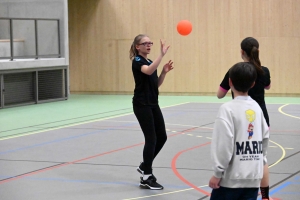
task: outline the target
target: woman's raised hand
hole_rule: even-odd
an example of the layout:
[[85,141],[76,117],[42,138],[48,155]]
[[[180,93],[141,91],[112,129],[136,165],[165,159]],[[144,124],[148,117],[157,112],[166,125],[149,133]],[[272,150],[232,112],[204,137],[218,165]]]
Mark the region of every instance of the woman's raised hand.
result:
[[175,67],[173,67],[173,63],[170,59],[169,62],[164,65],[163,67],[163,71],[164,73],[168,73],[170,71]]
[[167,52],[170,46],[171,45],[166,46],[165,42],[161,42],[163,41],[160,39],[161,47],[161,55],[164,56]]

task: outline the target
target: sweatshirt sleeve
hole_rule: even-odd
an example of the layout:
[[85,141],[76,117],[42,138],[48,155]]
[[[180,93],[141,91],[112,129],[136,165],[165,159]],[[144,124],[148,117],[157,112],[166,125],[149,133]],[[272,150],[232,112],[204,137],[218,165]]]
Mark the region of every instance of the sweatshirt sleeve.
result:
[[269,140],[269,128],[264,118],[263,113],[262,116],[262,144],[263,152],[263,156],[264,166],[267,162],[267,152]]
[[215,122],[212,138],[211,151],[211,156],[213,163],[213,169],[214,173],[213,175],[218,178],[221,178],[223,173],[227,168],[232,158],[234,148],[233,127],[228,124],[224,119],[218,117]]

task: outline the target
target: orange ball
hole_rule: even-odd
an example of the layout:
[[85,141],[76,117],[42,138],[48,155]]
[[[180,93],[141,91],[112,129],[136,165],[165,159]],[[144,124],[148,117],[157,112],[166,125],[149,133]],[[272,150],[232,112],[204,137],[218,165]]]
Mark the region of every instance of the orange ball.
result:
[[192,25],[191,22],[190,22],[187,20],[182,20],[178,22],[177,26],[177,30],[179,34],[185,36],[191,33],[192,29]]

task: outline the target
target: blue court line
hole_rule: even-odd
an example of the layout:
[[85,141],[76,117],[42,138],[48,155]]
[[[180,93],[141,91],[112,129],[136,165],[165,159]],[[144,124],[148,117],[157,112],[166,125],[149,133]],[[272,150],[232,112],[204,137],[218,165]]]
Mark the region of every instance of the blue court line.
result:
[[[50,144],[57,143],[65,141],[74,139],[83,137],[94,134],[107,132],[108,131],[113,130],[113,128],[109,129],[107,129],[99,131],[89,132],[87,133],[74,136],[50,141],[33,145],[24,147],[11,150],[0,152],[0,156],[1,155],[5,154],[19,151],[24,150],[41,146]],[[123,125],[122,127],[130,126],[135,123],[130,123],[127,125]],[[119,127],[121,127],[120,125]]]
[[[97,180],[86,180],[70,179],[54,178],[48,177],[50,178],[40,178],[28,177],[24,177],[23,180],[43,181],[53,181],[57,182],[76,183],[89,183],[93,184],[110,185],[125,185],[138,186],[139,182],[138,181],[134,183],[132,182],[125,182],[121,181],[117,182],[105,182]],[[185,185],[168,185],[164,184],[165,187],[175,189],[187,189],[191,187],[189,187]],[[2,179],[6,178],[10,178],[10,176],[6,176],[0,175],[1,180]]]
[[289,195],[295,195],[300,196],[300,192],[279,192],[276,194]]
[[11,150],[7,150],[7,151],[0,152],[0,156],[1,155],[5,154],[19,151],[28,149],[41,146],[49,144],[56,143],[64,141],[73,139],[82,137],[93,134],[103,132],[110,130],[111,129],[107,129],[107,130],[100,131],[87,133],[85,134],[69,137],[55,140],[42,143],[37,144],[30,146],[28,146],[24,147]]
[[[83,137],[94,134],[108,132],[106,131],[114,130],[115,128],[122,127],[129,127],[135,124],[138,124],[138,121],[134,122],[127,123],[123,125],[119,126],[115,126],[114,128],[97,131],[90,132],[83,134],[78,135],[54,140],[37,144],[29,146],[27,146],[20,148],[4,151],[0,152],[0,155],[2,155],[19,151],[33,148],[50,144],[57,143],[65,141],[74,139]],[[186,112],[176,112],[178,113],[169,114],[171,115],[165,115],[167,116],[163,118],[165,118],[176,115],[181,115],[185,113]]]
[[[269,196],[272,196],[270,197],[274,196],[275,193],[277,193],[284,188],[291,184],[291,182],[285,182],[285,183],[278,187],[274,189],[269,192]],[[260,198],[259,196],[258,200],[262,200],[261,196]]]
[[298,194],[296,195],[300,194],[300,192],[282,192],[281,190],[285,188],[290,185],[297,184],[299,184],[299,182],[289,182],[291,181],[287,182],[284,183],[280,186],[270,191],[270,196],[274,196],[275,193],[282,194],[295,194],[293,195]]
[[271,190],[269,194],[270,194],[270,196],[274,195],[276,193],[289,185],[293,183],[290,182],[286,182],[284,183],[278,187],[272,190]]

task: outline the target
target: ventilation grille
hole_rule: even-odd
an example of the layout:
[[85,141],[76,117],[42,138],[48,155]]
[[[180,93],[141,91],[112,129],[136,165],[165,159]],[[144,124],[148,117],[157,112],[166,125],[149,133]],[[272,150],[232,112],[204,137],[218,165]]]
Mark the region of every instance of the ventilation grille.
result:
[[61,98],[65,97],[64,86],[64,70],[53,70],[49,71],[39,71],[38,74],[38,99],[39,101],[52,99]]
[[38,70],[21,72],[13,73],[8,73],[0,74],[0,88],[4,88],[0,93],[0,108],[11,107],[16,105],[27,104],[31,104],[52,101],[62,100],[68,98],[67,83],[68,85],[67,76],[67,70],[64,66],[63,68],[44,70],[46,69]]
[[8,74],[4,75],[4,102],[5,106],[16,104],[35,102],[35,93],[34,89],[35,83],[35,72],[31,72],[27,73],[22,73]]

